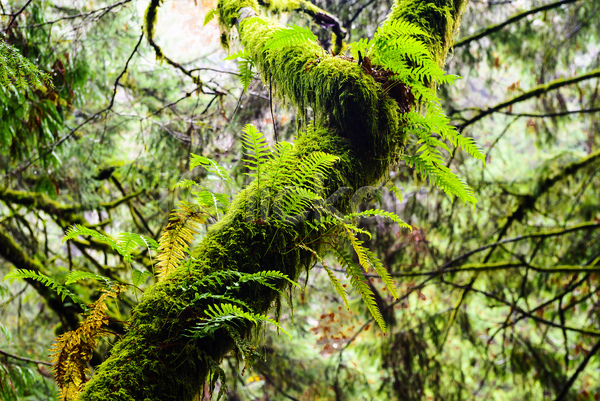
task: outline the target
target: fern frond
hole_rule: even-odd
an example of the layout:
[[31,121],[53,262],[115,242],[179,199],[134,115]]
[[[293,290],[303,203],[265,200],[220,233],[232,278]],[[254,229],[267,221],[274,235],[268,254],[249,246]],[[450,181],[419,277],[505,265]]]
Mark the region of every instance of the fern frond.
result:
[[249,274],[244,274],[240,277],[239,282],[241,283],[248,282],[252,281],[272,289],[278,292],[283,295],[283,292],[268,281],[273,279],[286,281],[290,284],[300,288],[300,285],[296,282],[292,280],[286,275],[279,271],[270,270],[272,271],[261,271],[257,273]]
[[82,235],[86,235],[91,237],[103,243],[110,245],[112,249],[116,251],[127,260],[130,261],[131,256],[122,248],[120,244],[113,239],[102,234],[97,231],[83,226],[78,224],[74,224],[76,225],[71,226],[66,230],[66,234],[62,242],[75,238]]
[[255,178],[260,182],[262,169],[265,163],[271,155],[271,150],[263,134],[257,131],[256,127],[248,123],[243,130],[242,141],[242,145],[245,151],[243,161],[248,163],[250,171],[248,175]]
[[292,184],[299,187],[307,187],[320,188],[322,179],[324,177],[330,172],[332,167],[339,159],[339,157],[323,152],[317,151],[309,154],[302,158],[295,172]]
[[201,189],[203,190],[193,192],[195,196],[196,202],[199,206],[204,207],[215,210],[218,218],[219,218],[219,211],[224,214],[229,207],[230,203],[230,199],[228,195],[214,192],[210,191],[206,189]]
[[294,224],[296,220],[295,221],[294,217],[302,216],[307,211],[313,208],[313,202],[322,198],[311,191],[304,188],[294,187],[292,188],[286,188],[274,199],[274,212],[273,216],[277,222],[281,222],[287,224]]
[[395,19],[391,19],[385,22],[377,32],[381,36],[387,36],[391,38],[394,38],[402,36],[410,36],[408,35],[416,36],[420,35],[421,36],[427,37],[431,36],[428,34],[415,24],[399,18]]
[[86,306],[82,302],[80,298],[66,287],[58,282],[53,278],[42,273],[31,270],[23,269],[14,269],[4,276],[3,280],[12,279],[29,279],[37,281],[52,289],[60,296],[63,302],[68,296],[72,301],[80,306],[85,310]]
[[191,332],[191,336],[196,338],[214,334],[218,329],[228,327],[239,331],[240,325],[245,325],[249,323],[256,327],[259,323],[264,322],[273,325],[291,338],[290,334],[288,333],[274,320],[265,315],[252,312],[248,312],[237,306],[229,303],[208,305],[206,312],[208,320],[195,325]]
[[290,178],[293,176],[297,158],[294,152],[294,147],[292,143],[288,142],[280,142],[275,145],[273,159],[267,163],[265,171],[269,187],[275,190],[280,189],[282,185],[289,185]]
[[104,288],[109,288],[114,287],[115,283],[107,277],[103,276],[90,272],[84,271],[74,270],[67,275],[65,279],[65,285],[69,285],[80,281],[89,279],[96,280],[102,284]]
[[403,159],[409,167],[414,167],[420,173],[423,178],[429,179],[432,184],[442,189],[451,199],[454,195],[464,202],[470,202],[475,206],[477,201],[470,187],[460,178],[445,166],[431,163],[430,161],[424,160],[418,155],[414,156],[404,156]]
[[131,261],[131,253],[139,247],[147,248],[147,249],[156,251],[158,248],[158,243],[153,239],[149,237],[140,234],[125,232],[123,232],[118,235],[118,242],[120,246],[123,250],[128,256]]
[[383,264],[379,258],[370,250],[368,248],[365,252],[369,260],[370,265],[374,269],[376,273],[382,280],[387,287],[390,294],[397,300],[399,296],[398,291],[395,283],[388,271]]
[[210,8],[204,18],[203,26],[205,26],[213,20],[218,14],[216,8]]
[[254,77],[252,69],[255,65],[255,62],[245,50],[241,50],[226,57],[224,60],[233,60],[237,59],[238,71],[238,78],[242,84],[244,92],[246,92],[252,81]]
[[106,312],[108,308],[106,302],[109,297],[116,298],[121,287],[114,287],[109,291],[103,293],[96,302],[89,305],[89,314],[76,330],[65,333],[58,337],[50,350],[55,376],[55,381],[59,386],[63,400],[75,399],[87,379],[87,364],[90,359],[97,344],[98,338],[106,334],[103,328],[108,324],[109,318]]
[[137,287],[141,284],[145,282],[150,277],[152,277],[152,273],[151,273],[147,271],[143,271],[133,268],[132,271],[132,282],[133,286]]
[[15,92],[19,89],[23,89],[27,88],[36,89],[52,88],[53,84],[50,76],[40,70],[32,63],[20,53],[20,51],[0,38],[0,86]]
[[191,302],[196,302],[210,299],[213,300],[217,300],[239,305],[244,307],[250,310],[250,306],[246,303],[236,298],[231,296],[223,295],[208,293],[209,292],[200,294],[196,292],[194,298]]
[[172,212],[169,223],[162,233],[159,243],[156,270],[159,278],[163,278],[173,270],[178,267],[181,260],[185,258],[188,248],[188,244],[192,242],[195,234],[199,233],[199,226],[206,223],[207,214],[195,207],[182,202],[179,207]]
[[363,241],[359,240],[351,229],[346,228],[347,236],[358,258],[360,264],[365,270],[366,273],[371,266],[369,258],[367,252],[367,248],[363,246]]
[[270,50],[282,49],[294,45],[305,43],[313,43],[317,41],[317,37],[308,29],[295,25],[291,25],[291,26],[278,29],[275,32],[266,42],[265,49]]
[[214,174],[221,180],[229,184],[232,184],[232,180],[228,172],[221,166],[215,161],[206,157],[194,154],[191,154],[190,159],[190,170],[192,170],[196,167],[199,166],[203,167],[207,170],[209,174]]
[[481,149],[474,139],[472,138],[465,137],[459,134],[456,138],[458,146],[463,148],[466,152],[477,159],[481,160],[485,165],[485,155],[483,154]]
[[245,58],[249,56],[249,53],[244,49],[234,53],[229,54],[228,56],[223,59],[223,60],[227,60],[229,61],[234,60],[238,58]]
[[385,333],[386,327],[384,320],[375,301],[374,295],[369,286],[360,268],[355,265],[349,255],[344,251],[340,249],[335,249],[335,257],[345,270],[346,274],[352,285],[359,293],[368,310],[383,332]]
[[324,261],[318,253],[314,250],[302,244],[298,244],[300,248],[310,253],[320,262],[327,274],[334,288],[341,298],[346,307],[349,308],[348,300],[347,297],[347,293],[344,287],[339,280],[335,275],[331,269],[326,265]]
[[394,213],[378,209],[370,209],[362,212],[350,213],[344,217],[353,218],[367,217],[374,216],[378,216],[382,217],[387,218],[398,224],[399,226],[410,229],[412,232],[412,226],[403,221],[399,216]]

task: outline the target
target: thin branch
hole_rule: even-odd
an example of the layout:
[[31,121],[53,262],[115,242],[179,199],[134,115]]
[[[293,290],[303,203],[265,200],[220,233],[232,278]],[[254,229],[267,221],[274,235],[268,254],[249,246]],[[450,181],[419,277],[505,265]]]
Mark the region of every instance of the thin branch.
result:
[[8,24],[4,32],[8,32],[18,16],[19,16],[32,1],[33,0],[28,0],[26,4],[14,14],[13,14],[11,19]]
[[23,28],[26,29],[34,28],[46,25],[50,25],[62,21],[80,18],[85,18],[94,14],[103,12],[102,13],[101,17],[109,11],[117,7],[131,2],[133,0],[125,0],[97,9],[91,11],[78,14],[70,15],[54,20],[36,24],[24,26]]
[[530,15],[545,11],[550,9],[557,8],[563,5],[576,2],[581,0],[561,0],[554,3],[547,4],[542,6],[518,13],[509,18],[503,22],[497,24],[491,25],[472,35],[460,40],[455,43],[454,48],[456,48],[464,46],[475,40],[477,40],[500,30],[506,26],[525,18]]
[[124,68],[115,81],[111,98],[108,106],[92,115],[53,144],[45,148],[46,150],[40,153],[35,157],[13,171],[6,174],[3,176],[5,177],[9,175],[18,175],[28,168],[34,163],[50,154],[82,127],[106,112],[112,109],[116,95],[118,85],[120,80],[126,73],[130,62],[137,51],[141,43],[144,34],[142,33],[133,51],[129,57]]
[[492,107],[482,111],[476,116],[458,125],[460,131],[487,116],[513,105],[542,95],[549,91],[590,79],[600,77],[600,69],[595,69],[587,73],[572,78],[558,79],[539,85],[513,98],[500,103]]
[[577,369],[571,377],[563,387],[560,393],[554,401],[560,401],[564,400],[569,390],[570,389],[580,373],[584,370],[591,358],[595,355],[600,351],[600,339],[585,357],[581,364],[579,365]]
[[523,117],[540,118],[548,118],[559,117],[576,114],[582,114],[595,113],[600,112],[600,108],[592,108],[588,109],[584,109],[567,111],[552,113],[545,114],[525,113],[515,113],[503,111],[498,111],[498,113],[511,116]]
[[447,281],[442,279],[441,281],[454,287],[459,288],[481,294],[488,298],[492,299],[512,308],[512,309],[529,318],[543,324],[556,328],[596,337],[600,337],[600,331],[594,330],[587,330],[569,326],[564,326],[560,324],[544,319],[529,312],[500,297],[485,291],[473,287],[471,284],[463,285]]
[[0,349],[0,355],[3,355],[10,358],[30,363],[40,364],[48,366],[52,366],[52,363],[44,361],[36,360],[29,358],[20,356],[13,354],[10,353]]
[[362,5],[346,23],[345,25],[348,30],[351,26],[351,25],[366,8],[376,1],[377,0],[369,0],[368,2]]
[[509,238],[486,245],[465,253],[444,264],[440,270],[449,268],[451,266],[475,254],[496,246],[509,243],[516,242],[532,238],[548,238],[563,235],[572,232],[583,230],[592,229],[600,227],[600,223],[593,221],[575,225],[566,229],[556,229],[545,232],[541,232],[516,236],[518,237]]

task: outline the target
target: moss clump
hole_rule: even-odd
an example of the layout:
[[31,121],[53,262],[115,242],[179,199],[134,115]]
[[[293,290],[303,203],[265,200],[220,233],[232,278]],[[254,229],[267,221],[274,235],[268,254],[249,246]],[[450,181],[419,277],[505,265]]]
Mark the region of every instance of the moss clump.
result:
[[388,17],[387,20],[405,20],[418,26],[431,35],[421,38],[423,42],[428,44],[435,61],[441,67],[445,64],[446,54],[454,42],[454,36],[459,25],[460,17],[466,8],[467,0],[434,0],[426,2],[422,1],[406,0],[396,0]]

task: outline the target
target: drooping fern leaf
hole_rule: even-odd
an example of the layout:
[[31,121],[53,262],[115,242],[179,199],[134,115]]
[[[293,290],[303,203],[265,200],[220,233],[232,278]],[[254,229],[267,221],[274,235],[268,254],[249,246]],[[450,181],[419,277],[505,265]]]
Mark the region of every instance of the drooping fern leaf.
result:
[[414,156],[404,156],[403,159],[409,166],[414,168],[425,178],[429,179],[432,183],[440,188],[451,198],[455,196],[465,202],[469,202],[475,205],[477,200],[473,193],[472,189],[460,178],[451,171],[448,167],[431,162],[431,161],[422,159],[419,155]]
[[107,334],[104,328],[108,323],[109,318],[106,312],[108,308],[106,303],[108,298],[116,298],[122,289],[119,285],[105,292],[93,303],[89,305],[89,314],[76,330],[70,331],[61,335],[56,339],[50,351],[55,375],[55,382],[59,385],[62,401],[75,400],[87,379],[88,363],[92,356],[98,340],[102,336]]
[[296,282],[292,280],[286,275],[279,271],[270,270],[272,271],[261,271],[257,273],[249,274],[243,274],[240,276],[239,283],[251,282],[255,282],[259,284],[263,285],[276,291],[281,293],[281,289],[277,288],[277,287],[270,283],[270,280],[281,280],[285,281],[294,286],[300,288],[300,285]]
[[263,134],[258,131],[255,126],[248,124],[243,128],[242,145],[244,149],[244,156],[243,161],[247,163],[249,168],[247,175],[257,180],[259,187],[262,176],[262,171],[265,163],[271,155],[271,150]]
[[221,180],[228,184],[232,184],[232,180],[228,172],[221,166],[215,161],[206,157],[194,154],[191,154],[190,159],[190,170],[192,170],[196,167],[200,166],[205,168],[209,174],[214,174]]
[[92,280],[96,280],[102,284],[104,288],[112,288],[116,283],[104,276],[99,275],[91,272],[77,270],[73,270],[66,276],[65,281],[65,285],[73,284],[80,281],[85,280],[91,279]]
[[399,216],[394,213],[378,209],[369,209],[362,212],[350,213],[343,217],[350,218],[357,218],[374,216],[378,216],[387,218],[391,220],[400,226],[406,228],[410,229],[412,232],[412,226],[403,221]]
[[216,9],[214,8],[210,8],[212,9],[209,9],[205,16],[203,23],[203,26],[205,26],[213,20],[218,14]]
[[386,330],[386,326],[375,300],[374,295],[366,281],[364,275],[358,266],[353,263],[347,252],[341,249],[335,249],[335,255],[338,262],[342,265],[351,284],[359,293],[367,308],[383,332]]
[[159,253],[157,257],[158,262],[156,266],[156,272],[159,278],[163,278],[170,272],[179,266],[180,261],[185,258],[188,248],[188,244],[192,242],[195,234],[199,233],[199,226],[206,223],[207,219],[207,213],[197,207],[181,201],[178,208],[172,212],[169,223],[163,231],[159,242],[158,249]]
[[300,248],[311,253],[315,258],[319,261],[326,272],[331,283],[338,294],[341,298],[346,307],[349,308],[347,293],[344,287],[339,280],[317,252],[310,248],[301,244],[300,243]]
[[41,283],[55,291],[60,297],[63,302],[67,296],[76,304],[82,307],[85,311],[87,307],[82,302],[80,298],[65,286],[56,281],[55,279],[44,274],[36,271],[24,269],[15,269],[4,276],[3,280],[12,279],[29,279],[41,282]]
[[13,91],[26,88],[37,89],[51,88],[53,85],[49,75],[41,71],[18,51],[16,48],[0,39],[0,86]]
[[120,233],[117,241],[97,231],[78,224],[75,224],[67,229],[65,237],[63,239],[63,243],[78,236],[87,235],[101,242],[109,245],[123,257],[126,262],[131,263],[132,259],[132,252],[139,247],[145,247],[151,250],[157,250],[158,246],[157,242],[153,239],[136,233]]
[[243,50],[232,54],[225,58],[224,60],[233,60],[237,59],[238,73],[238,77],[243,87],[244,92],[246,92],[252,82],[254,75],[252,69],[255,65],[255,63],[248,53]]

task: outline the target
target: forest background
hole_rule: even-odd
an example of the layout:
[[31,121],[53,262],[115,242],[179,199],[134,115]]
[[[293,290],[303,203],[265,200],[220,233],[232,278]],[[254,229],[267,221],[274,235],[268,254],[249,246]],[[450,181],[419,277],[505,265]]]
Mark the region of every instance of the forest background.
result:
[[[260,355],[248,368],[229,356],[223,363],[229,378],[228,399],[376,399],[600,399],[598,352],[600,348],[598,269],[600,260],[599,133],[600,45],[599,0],[523,1],[470,1],[445,69],[464,78],[438,90],[444,109],[463,135],[475,138],[487,156],[485,165],[454,150],[447,154],[448,165],[469,183],[478,198],[477,206],[465,205],[424,182],[414,170],[399,162],[381,187],[366,194],[362,208],[376,207],[395,212],[413,227],[411,231],[379,218],[360,220],[374,235],[368,243],[397,282],[401,296],[395,301],[377,276],[366,274],[388,328],[385,334],[375,325],[358,295],[350,292],[350,310],[343,305],[320,262],[300,282],[302,288],[293,294],[293,310],[283,305],[279,323],[293,338],[266,327],[255,345]],[[251,122],[273,142],[293,139],[298,122],[294,111],[272,100],[269,88],[255,78],[246,92],[237,78],[236,62],[223,60],[216,22],[202,25],[211,1],[166,1],[159,10],[155,39],[169,60],[157,60],[155,50],[141,37],[145,2],[1,1],[3,43],[8,43],[53,79],[54,89],[1,86],[0,113],[0,270],[3,276],[15,269],[32,269],[62,282],[70,270],[88,271],[136,286],[110,305],[111,333],[101,341],[91,362],[93,366],[102,361],[123,329],[122,324],[144,288],[152,284],[152,254],[142,250],[130,264],[110,248],[87,237],[63,243],[65,229],[77,223],[115,236],[122,232],[136,232],[158,240],[177,201],[193,199],[189,191],[174,184],[189,178],[217,191],[223,184],[201,168],[188,169],[192,153],[214,159],[236,179],[228,190],[235,194],[247,179],[241,156],[241,129]],[[56,335],[76,327],[80,311],[37,280],[4,280],[0,285],[0,399],[53,399],[57,394],[47,355]],[[372,36],[391,8],[390,1],[316,2],[318,6],[339,18],[352,40]],[[325,47],[330,45],[330,34],[298,13],[281,16],[284,21],[311,27]],[[99,283],[90,279],[69,287],[88,303],[99,298]],[[325,261],[338,274],[344,272],[331,261]],[[401,197],[389,190],[400,187]]]

